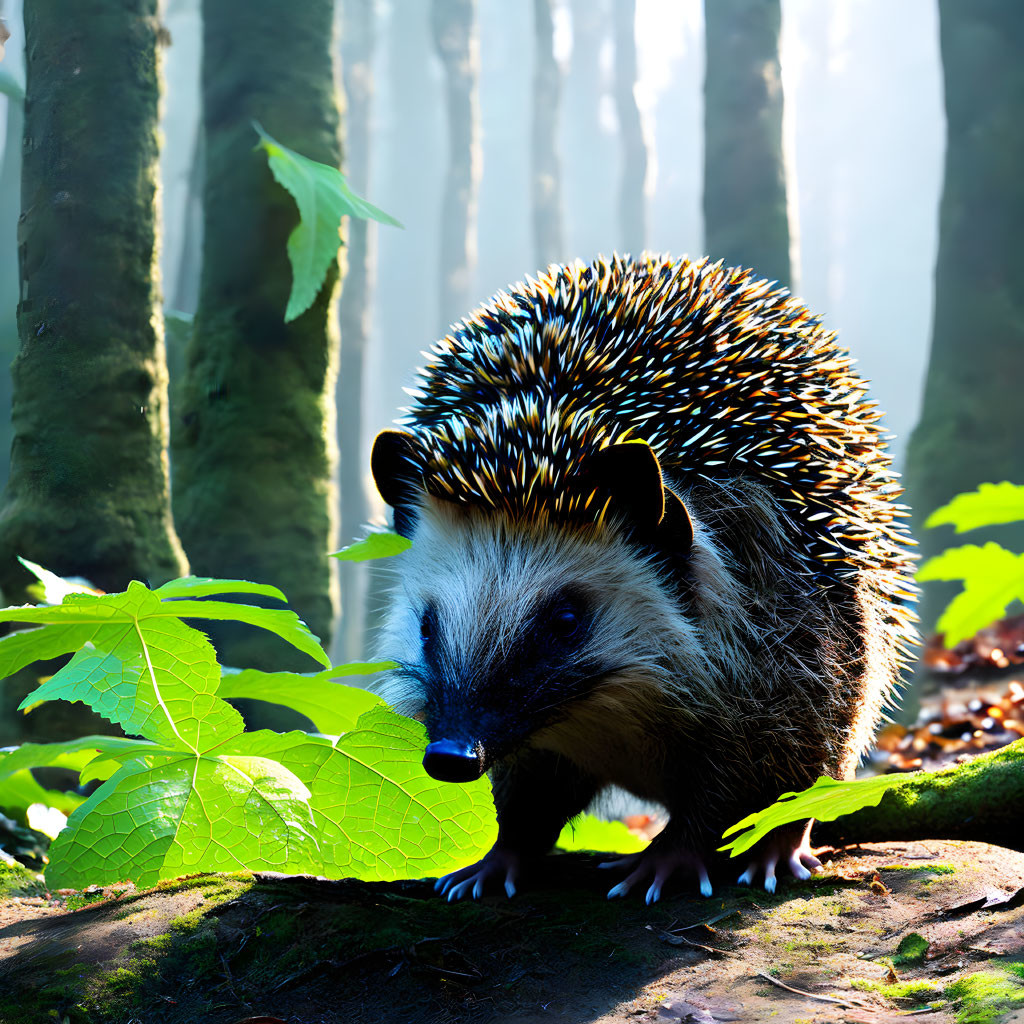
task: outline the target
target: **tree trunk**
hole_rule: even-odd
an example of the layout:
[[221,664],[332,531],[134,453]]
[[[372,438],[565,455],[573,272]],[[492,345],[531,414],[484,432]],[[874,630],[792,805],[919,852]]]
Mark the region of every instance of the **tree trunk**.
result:
[[620,236],[625,250],[638,256],[646,245],[647,227],[645,187],[648,161],[647,146],[635,93],[637,66],[635,34],[635,0],[613,0],[613,9],[615,40],[615,73],[614,94],[619,127],[622,165],[619,196]]
[[11,383],[9,367],[18,350],[18,330],[16,313],[19,289],[19,278],[17,254],[17,226],[20,210],[21,155],[23,132],[23,64],[20,4],[0,1],[0,12],[13,36],[5,45],[5,56],[0,72],[0,104],[6,107],[3,148],[0,158],[0,486],[5,485],[9,474],[11,438]]
[[779,58],[780,0],[709,0],[704,4],[706,41],[704,197],[705,249],[714,259],[724,258],[727,264],[754,268],[759,275],[788,286],[792,283],[785,172],[782,150],[782,93]]
[[[335,539],[336,499],[330,482],[335,450],[334,394],[338,339],[334,310],[340,270],[333,264],[313,306],[288,325],[283,319],[291,278],[285,243],[299,216],[293,199],[272,177],[252,124],[255,120],[280,142],[308,157],[336,166],[340,163],[338,100],[333,78],[333,6],[330,0],[307,0],[290,8],[286,19],[277,0],[218,0],[204,3],[203,118],[205,161],[203,264],[198,304],[174,433],[174,507],[182,539],[196,573],[277,584],[318,638],[329,641],[337,591],[326,555]],[[216,632],[223,662],[272,670],[298,666],[296,656],[271,636],[245,629]]]
[[562,158],[568,253],[588,261],[601,252],[607,253],[614,243],[617,229],[618,211],[609,199],[616,191],[618,148],[617,141],[601,121],[600,110],[603,100],[610,97],[610,77],[601,65],[601,53],[611,36],[611,20],[608,0],[571,0],[572,50],[564,85],[564,113],[560,135],[564,140]]
[[566,259],[563,237],[563,218],[560,164],[557,145],[559,113],[562,87],[562,74],[554,55],[553,0],[534,0],[535,42],[533,87],[532,156],[531,191],[536,265],[541,268],[553,262]]
[[[947,144],[934,295],[933,334],[920,418],[907,447],[906,483],[923,556],[933,555],[951,544],[999,540],[1018,551],[1024,550],[1024,527],[1018,525],[971,533],[966,539],[955,536],[951,527],[922,530],[926,516],[960,492],[972,490],[981,482],[1008,480],[1024,484],[1024,404],[1021,399],[1021,382],[1024,378],[1024,254],[1019,231],[1024,219],[1024,195],[1019,168],[1024,164],[1024,65],[1019,58],[1024,39],[1024,6],[1014,0],[988,0],[970,5],[942,0],[940,7],[940,39],[944,73]],[[921,618],[930,625],[957,585],[926,583]]]
[[813,841],[838,846],[856,843],[925,840],[965,840],[989,843],[1024,852],[1024,831],[1021,827],[1020,810],[1024,803],[1024,739],[960,765],[936,772],[910,774],[885,795],[876,807],[869,807],[831,822],[816,823]]
[[13,437],[10,475],[0,513],[0,586],[8,603],[22,599],[28,576],[15,559],[20,554],[64,575],[82,575],[106,590],[123,590],[133,578],[157,584],[186,572],[186,562],[171,523],[167,458],[167,378],[157,270],[157,118],[159,97],[157,0],[28,0],[25,7],[27,79],[19,241],[21,284],[18,320],[21,348],[13,366]]
[[[376,226],[372,220],[349,218],[346,279],[340,304],[341,350],[337,395],[340,466],[340,531],[342,544],[350,543],[370,517],[365,475],[369,458],[362,431],[365,381],[365,355],[370,332],[370,308],[375,280]],[[346,170],[349,183],[358,194],[367,195],[370,190],[371,121],[374,95],[373,60],[375,41],[375,0],[341,0],[340,9],[342,70],[346,104],[345,131]],[[340,661],[362,661],[365,644],[367,585],[367,563],[343,563],[340,570],[342,615],[338,640]]]
[[444,68],[448,132],[449,158],[442,210],[440,276],[440,312],[442,329],[467,312],[472,298],[471,288],[476,259],[476,220],[479,180],[481,171],[479,102],[478,98],[479,50],[475,0],[432,0],[431,23],[435,45]]

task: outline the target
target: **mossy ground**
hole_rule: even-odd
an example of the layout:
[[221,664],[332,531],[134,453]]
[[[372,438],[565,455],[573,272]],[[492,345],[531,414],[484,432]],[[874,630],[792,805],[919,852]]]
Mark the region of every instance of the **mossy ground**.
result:
[[[824,878],[769,893],[721,885],[710,901],[679,893],[648,909],[639,899],[605,901],[608,879],[583,855],[559,857],[512,902],[496,896],[471,904],[447,905],[419,881],[384,885],[261,876],[199,876],[88,904],[48,897],[28,877],[0,905],[0,1024],[121,1024],[133,1018],[151,1024],[227,1024],[264,1015],[301,1024],[329,1021],[383,1024],[504,1021],[531,1024],[550,1019],[577,1024],[610,1024],[684,1017],[693,1008],[742,1020],[893,1021],[904,1011],[940,1003],[929,1024],[987,1024],[1024,1005],[1024,908],[957,910],[981,893],[1024,888],[1024,856],[977,845],[935,843],[881,848],[838,857]],[[927,872],[935,881],[925,900],[918,895],[928,855],[954,865],[954,872]],[[889,974],[898,955],[924,942],[922,956]],[[814,995],[829,995],[847,1004],[820,1002],[778,987],[777,982]],[[902,851],[915,870],[885,871]],[[871,885],[879,871],[885,886]]]

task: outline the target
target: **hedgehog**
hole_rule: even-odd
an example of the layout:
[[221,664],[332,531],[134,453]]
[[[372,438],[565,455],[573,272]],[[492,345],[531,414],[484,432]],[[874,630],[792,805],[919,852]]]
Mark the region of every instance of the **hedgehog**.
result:
[[[492,881],[513,896],[524,869],[551,849],[564,826],[611,786],[664,806],[668,823],[643,852],[607,864],[627,872],[608,898],[645,886],[647,903],[656,902],[671,875],[694,880],[708,896],[723,828],[823,774],[847,779],[868,746],[915,642],[910,544],[879,413],[836,336],[784,288],[724,263],[645,254],[554,266],[500,293],[458,323],[427,354],[403,419],[374,439],[370,463],[376,486],[411,548],[396,559],[398,580],[382,632],[380,656],[398,663],[385,687],[388,698],[427,727],[424,770],[440,781],[469,782],[489,772],[498,822],[497,840],[483,860],[438,879],[436,889],[450,900],[480,896]],[[805,824],[777,830],[754,848],[738,881],[776,890],[777,868],[803,880],[819,868]]]

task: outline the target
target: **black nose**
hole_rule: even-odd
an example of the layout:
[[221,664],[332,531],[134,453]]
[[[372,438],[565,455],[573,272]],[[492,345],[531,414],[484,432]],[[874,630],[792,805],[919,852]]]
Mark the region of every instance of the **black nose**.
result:
[[469,782],[480,778],[483,773],[481,759],[475,749],[464,743],[446,739],[427,744],[422,764],[428,774],[439,781],[454,782]]

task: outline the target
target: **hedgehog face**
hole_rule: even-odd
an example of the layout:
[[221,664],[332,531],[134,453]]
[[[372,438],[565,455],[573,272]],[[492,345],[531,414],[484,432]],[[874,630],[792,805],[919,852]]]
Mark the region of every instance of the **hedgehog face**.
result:
[[426,497],[416,512],[413,549],[398,557],[401,580],[380,654],[401,664],[387,697],[404,710],[415,711],[426,725],[430,741],[424,764],[430,773],[449,781],[468,781],[524,746],[542,744],[558,750],[561,736],[571,737],[574,721],[601,693],[628,680],[636,693],[658,686],[667,664],[678,663],[678,653],[668,656],[665,647],[693,634],[693,628],[667,594],[656,566],[612,528],[580,528],[515,522],[500,514]]

